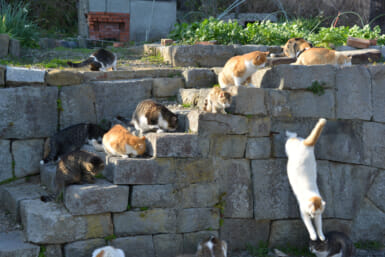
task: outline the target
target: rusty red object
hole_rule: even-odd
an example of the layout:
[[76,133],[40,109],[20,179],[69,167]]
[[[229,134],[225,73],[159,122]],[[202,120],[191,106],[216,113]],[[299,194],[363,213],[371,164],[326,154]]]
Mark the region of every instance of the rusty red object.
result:
[[120,13],[98,12],[90,12],[87,14],[87,18],[89,29],[89,35],[90,39],[99,40],[109,40],[113,39],[121,42],[125,42],[129,41],[129,32],[130,14],[126,13]]

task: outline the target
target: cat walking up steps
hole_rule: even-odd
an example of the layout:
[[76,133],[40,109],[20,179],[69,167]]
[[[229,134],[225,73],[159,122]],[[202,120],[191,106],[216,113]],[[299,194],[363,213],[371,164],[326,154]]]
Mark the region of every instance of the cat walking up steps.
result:
[[[297,199],[301,216],[310,236],[311,240],[316,240],[318,236],[323,241],[326,239],[322,231],[322,216],[325,206],[325,202],[323,201],[318,189],[317,182],[317,173],[316,162],[314,152],[314,147],[326,123],[326,119],[321,118],[313,129],[309,136],[305,139],[298,137],[296,133],[286,132],[288,138],[285,145],[286,153],[288,157],[287,170],[288,178],[292,189]],[[316,227],[317,233],[314,228],[312,222],[313,218]]]
[[74,63],[70,61],[66,63],[71,67],[76,68],[83,67],[89,65],[90,65],[90,70],[93,71],[106,71],[110,68],[111,68],[115,71],[117,70],[116,66],[117,62],[117,56],[116,54],[104,49],[100,49],[98,50],[92,54],[87,59],[80,63]]
[[351,257],[355,256],[355,248],[353,243],[347,235],[341,232],[335,231],[331,231],[325,234],[327,240],[323,241],[318,240],[314,241],[310,241],[309,246],[309,250],[313,253],[318,257]]
[[92,254],[92,257],[125,257],[125,256],[124,252],[120,249],[110,246],[106,246],[94,250]]

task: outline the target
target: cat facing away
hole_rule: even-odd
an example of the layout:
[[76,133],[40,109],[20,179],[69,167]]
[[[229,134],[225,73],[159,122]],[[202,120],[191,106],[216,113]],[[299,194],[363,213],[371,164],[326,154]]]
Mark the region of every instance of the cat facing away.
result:
[[296,58],[302,54],[305,51],[313,47],[311,43],[302,38],[290,38],[286,43],[283,48],[283,53],[284,51],[285,56],[289,57]]
[[44,148],[44,156],[40,163],[42,164],[57,160],[62,155],[67,154],[73,151],[78,150],[86,143],[93,139],[97,140],[101,140],[106,130],[98,125],[90,123],[82,123],[73,125],[61,130],[46,140]]
[[351,257],[355,256],[355,248],[353,243],[350,239],[345,233],[336,231],[330,231],[325,234],[326,240],[324,241],[317,240],[315,241],[310,241],[309,246],[309,250],[313,253],[318,257]]
[[165,131],[175,131],[178,126],[178,116],[172,112],[167,108],[165,106],[150,99],[147,99],[140,102],[137,106],[134,112],[132,117],[131,124],[135,126],[135,129],[139,131],[140,135],[146,132],[155,130],[158,134]]
[[225,108],[230,107],[232,100],[232,95],[228,92],[218,87],[213,87],[210,91],[208,95],[205,100],[203,110],[207,112],[217,113],[218,112],[224,114],[226,114]]
[[107,133],[104,134],[102,141],[102,145],[98,144],[96,140],[92,140],[92,143],[95,149],[99,151],[105,151],[108,155],[119,156],[124,158],[128,158],[130,156],[134,157],[139,156],[144,154],[146,150],[146,146],[145,137],[138,137],[130,133],[126,128],[119,124],[115,124]]
[[117,60],[117,55],[105,49],[101,48],[92,54],[85,60],[80,63],[74,63],[70,61],[66,63],[71,67],[76,68],[83,67],[89,65],[90,65],[90,70],[93,71],[106,71],[110,68],[111,68],[115,71],[117,70],[116,66]]
[[298,56],[297,60],[294,64],[293,62],[292,65],[320,65],[329,64],[337,66],[351,66],[352,64],[352,58],[353,57],[344,55],[344,54],[334,50],[330,50],[325,48],[310,48],[302,53],[302,54]]
[[[298,137],[296,133],[286,132],[288,138],[285,145],[286,153],[288,157],[287,168],[287,174],[292,189],[297,199],[300,211],[301,217],[305,225],[310,236],[311,240],[316,240],[318,236],[322,241],[326,240],[322,230],[322,214],[325,207],[325,203],[320,195],[317,183],[317,173],[316,162],[314,152],[314,147],[326,123],[326,119],[320,118],[310,134],[306,139]],[[313,218],[317,232],[315,230],[312,223]]]
[[93,257],[125,257],[123,250],[110,246],[103,246],[105,247],[98,248],[93,251],[92,256]]
[[254,51],[243,55],[231,57],[225,64],[223,70],[219,73],[218,77],[218,81],[221,88],[226,88],[234,85],[239,86],[247,81],[250,86],[255,86],[251,84],[251,75],[259,69],[265,66],[267,61],[267,56],[269,52]]
[[211,236],[210,236],[198,244],[198,246],[196,254],[187,254],[179,255],[176,257],[227,257],[227,243],[223,240],[218,239],[217,237]]

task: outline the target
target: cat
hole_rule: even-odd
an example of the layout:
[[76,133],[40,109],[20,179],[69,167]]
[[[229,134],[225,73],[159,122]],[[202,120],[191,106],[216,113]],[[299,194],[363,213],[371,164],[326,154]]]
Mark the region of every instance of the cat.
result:
[[355,256],[355,248],[353,243],[347,235],[341,232],[335,231],[331,231],[325,234],[327,240],[323,241],[315,240],[317,241],[310,241],[309,246],[309,250],[313,253],[318,257],[350,257]]
[[352,56],[347,56],[334,50],[330,50],[325,48],[310,48],[304,52],[298,57],[296,62],[291,64],[294,65],[318,65],[329,64],[337,66],[351,66],[352,64]]
[[105,129],[98,125],[90,123],[80,123],[66,128],[58,132],[54,135],[46,140],[44,148],[44,159],[39,163],[43,164],[51,161],[55,161],[62,155],[79,149],[91,139],[96,139],[101,140],[101,139],[106,131]]
[[210,236],[198,244],[198,248],[196,254],[187,254],[179,255],[176,257],[227,257],[227,244],[224,240],[220,240],[216,237],[212,236]]
[[96,140],[92,140],[92,143],[95,149],[99,151],[105,151],[108,155],[112,155],[127,158],[130,156],[136,157],[144,154],[146,150],[146,146],[145,137],[138,137],[130,133],[126,128],[119,124],[116,124],[104,135],[102,141],[102,145],[98,144]]
[[74,63],[70,61],[66,63],[71,67],[75,68],[82,67],[89,65],[90,65],[90,70],[93,71],[107,71],[107,69],[111,68],[115,71],[117,70],[116,66],[117,60],[117,56],[116,54],[102,48],[98,50],[92,54],[87,59],[80,63]]
[[219,112],[223,114],[226,114],[225,108],[230,107],[230,105],[232,101],[232,96],[229,92],[225,91],[218,87],[213,87],[215,88],[212,88],[205,100],[203,110],[207,112],[210,112],[215,113]]
[[286,43],[283,48],[283,53],[284,51],[285,56],[294,58],[298,58],[303,52],[313,47],[311,43],[302,38],[290,38]]
[[92,257],[125,257],[125,256],[124,252],[120,249],[110,246],[105,246],[94,250],[92,254]]
[[133,114],[132,118],[131,123],[139,133],[141,135],[145,132],[154,130],[158,133],[166,131],[175,131],[178,126],[178,116],[172,112],[164,106],[150,99],[141,101],[137,106]]
[[[314,147],[326,123],[326,119],[321,118],[313,129],[309,136],[305,139],[298,137],[296,133],[286,132],[288,138],[285,145],[286,153],[288,157],[287,168],[287,173],[291,187],[297,199],[301,216],[310,236],[311,240],[316,240],[318,235],[321,240],[324,241],[325,237],[322,231],[322,216],[325,206],[325,202],[323,201],[318,189],[317,182],[317,175],[316,162],[314,152]],[[312,224],[312,219],[314,220],[317,231],[317,235]]]
[[221,88],[226,88],[233,85],[238,86],[242,84],[246,81],[248,81],[250,86],[255,86],[250,83],[251,81],[251,75],[255,72],[260,68],[264,67],[267,61],[267,56],[269,52],[254,51],[243,55],[233,57],[228,60],[224,66],[223,70],[219,73],[218,77],[218,81]]

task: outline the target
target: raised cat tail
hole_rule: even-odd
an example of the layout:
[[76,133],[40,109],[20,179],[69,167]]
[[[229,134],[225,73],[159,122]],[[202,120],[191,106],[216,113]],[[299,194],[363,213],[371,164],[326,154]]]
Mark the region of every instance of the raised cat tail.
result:
[[308,137],[303,141],[303,144],[307,146],[314,146],[316,143],[326,123],[326,119],[322,118],[319,119],[319,120]]
[[95,58],[91,56],[90,57],[83,61],[84,62],[78,63],[74,63],[70,61],[67,62],[67,64],[71,67],[77,68],[86,66],[90,64],[95,61]]

